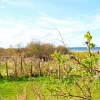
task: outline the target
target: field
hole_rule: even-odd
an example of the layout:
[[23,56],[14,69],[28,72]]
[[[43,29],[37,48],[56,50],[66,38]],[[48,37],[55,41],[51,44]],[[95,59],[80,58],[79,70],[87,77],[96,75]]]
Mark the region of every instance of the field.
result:
[[99,34],[100,26],[100,0],[0,0],[0,100],[100,100],[100,32]]
[[[73,60],[66,60],[67,57],[68,59],[68,55],[64,56],[62,54],[61,60],[62,58],[67,61],[65,63],[60,65],[60,77],[59,74],[59,63],[54,59],[50,61],[44,62],[39,61],[41,60],[35,59],[31,58],[20,60],[23,58],[10,58],[7,60],[2,60],[0,64],[1,64],[0,71],[1,69],[1,74],[3,78],[0,79],[0,100],[99,100],[100,98],[100,84],[99,73],[96,74],[91,76],[90,72],[83,74],[84,69],[81,73],[82,67],[81,69],[78,67],[82,66],[72,59]],[[75,52],[74,55],[75,55],[77,59],[84,59],[84,57],[85,53],[83,52]],[[71,65],[73,69],[73,70],[69,67],[67,67]],[[97,55],[98,54],[94,53],[96,56],[97,58]],[[90,93],[92,97],[90,99]],[[87,90],[90,89],[90,91]],[[84,93],[81,92],[84,91]],[[79,75],[81,75],[82,73],[82,76]],[[70,90],[70,94],[69,92]]]
[[[0,100],[80,100],[76,98],[72,99],[68,98],[70,97],[60,96],[55,96],[53,92],[52,94],[53,91],[52,88],[55,89],[57,89],[62,88],[63,90],[64,91],[65,91],[64,88],[64,86],[65,88],[64,83],[60,82],[58,79],[54,79],[51,77],[33,77],[31,80],[27,78],[19,78],[19,79],[15,81],[7,80],[1,80],[0,83]],[[92,88],[92,92],[94,96],[93,95],[93,100],[99,100],[100,98],[100,80],[98,80],[95,85],[94,83],[93,86],[90,88]],[[77,94],[79,94],[78,90],[74,88],[73,91],[75,92],[77,91],[76,95]],[[47,89],[51,89],[51,91],[49,90]],[[55,84],[53,82],[54,80]],[[70,89],[70,86],[69,87]]]

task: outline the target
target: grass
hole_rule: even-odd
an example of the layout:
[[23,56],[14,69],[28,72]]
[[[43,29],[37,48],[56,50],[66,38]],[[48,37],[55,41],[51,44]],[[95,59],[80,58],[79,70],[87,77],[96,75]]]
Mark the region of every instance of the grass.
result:
[[[71,100],[73,99],[64,98],[66,97],[53,96],[54,92],[53,90],[55,89],[56,90],[63,89],[64,92],[65,90],[65,85],[64,87],[65,82],[62,82],[57,79],[55,79],[52,77],[46,77],[43,76],[39,77],[34,77],[30,79],[28,78],[20,78],[16,80],[0,80],[0,100]],[[99,80],[94,84],[93,84],[91,88],[92,88],[93,98],[93,100],[99,100],[100,98],[100,80]],[[77,88],[76,87],[73,91],[73,92],[77,92]],[[75,99],[73,100],[77,100],[79,99]],[[70,86],[69,87],[70,89]],[[48,90],[49,89],[51,90]]]
[[[62,96],[54,96],[55,94],[55,90],[59,91],[62,90],[65,94],[66,92],[66,87],[65,89],[66,80],[60,81],[59,80],[55,78],[53,74],[50,75],[54,77],[47,76],[49,77],[45,76],[39,76],[36,74],[33,75],[33,77],[29,77],[31,76],[25,74],[26,76],[21,77],[19,76],[16,80],[14,79],[8,78],[10,79],[6,80],[6,72],[5,65],[4,63],[0,64],[2,65],[0,69],[1,72],[3,76],[3,79],[0,79],[0,100],[80,100],[76,98],[71,98],[67,97],[69,98]],[[93,98],[93,100],[100,100],[100,79],[99,79],[94,83],[92,83],[91,87],[91,91]],[[44,67],[42,68],[49,67],[53,69],[55,68],[56,69],[57,65],[53,60],[51,64],[51,62],[42,63],[46,66],[42,66]],[[76,86],[70,86],[69,84],[68,88],[69,90],[73,87],[72,91],[70,91],[74,94],[79,95],[81,94]],[[78,53],[74,52],[74,54],[77,58],[82,59],[84,59],[85,55],[85,52],[82,52]],[[70,65],[71,65],[72,61],[68,61],[66,64],[66,67]],[[8,65],[9,69],[9,72],[13,71],[12,70],[12,66],[10,69],[10,65]],[[63,75],[63,71],[61,76],[66,75],[66,73],[65,71]],[[63,57],[67,58],[66,56]],[[74,73],[76,72],[71,72]],[[76,73],[78,74],[77,71]]]
[[[48,87],[52,87],[53,85],[52,81],[51,83],[51,78],[49,77],[50,78],[44,77],[36,77],[38,78],[33,78],[29,80],[30,79],[26,78],[22,80],[21,79],[15,80],[0,80],[0,100],[22,100],[20,99],[25,100],[56,100],[56,98],[52,96],[50,92],[47,88]],[[25,99],[22,99],[23,98]]]

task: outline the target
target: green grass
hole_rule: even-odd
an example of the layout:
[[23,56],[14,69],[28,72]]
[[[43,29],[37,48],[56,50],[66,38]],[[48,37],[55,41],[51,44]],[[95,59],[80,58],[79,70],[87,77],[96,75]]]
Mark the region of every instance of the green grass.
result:
[[[28,98],[26,99],[29,100],[71,100],[73,99],[64,98],[66,97],[59,97],[51,95],[54,94],[54,89],[57,90],[61,89],[66,92],[65,87],[64,85],[66,81],[62,82],[57,79],[55,79],[51,77],[45,77],[41,76],[43,77],[33,77],[32,79],[24,78],[20,78],[16,80],[0,80],[0,100],[21,100],[23,98]],[[98,80],[95,85],[94,83],[91,88],[92,88],[92,90],[93,100],[100,100],[100,80]],[[75,89],[74,87],[73,92],[77,92],[78,91],[76,87]],[[78,100],[79,99],[75,99],[73,100]],[[25,100],[27,100],[25,99],[23,99]],[[69,87],[70,89],[70,86]],[[48,90],[49,89],[51,90]]]
[[22,98],[26,96],[24,95],[26,95],[27,100],[36,100],[34,99],[38,100],[35,98],[41,98],[42,100],[46,100],[50,98],[50,100],[56,100],[56,97],[52,96],[51,95],[50,91],[46,88],[48,87],[52,87],[53,85],[53,84],[50,80],[50,78],[44,77],[36,77],[38,78],[34,78],[30,80],[28,79],[22,79],[24,80],[19,79],[15,81],[13,80],[0,80],[0,100],[18,100],[16,99],[21,100],[17,98],[20,98],[22,95]]
[[[11,79],[6,80],[6,73],[5,64],[2,64],[1,68],[0,69],[1,72],[3,76],[3,79],[0,79],[0,100],[26,100],[27,97],[27,100],[81,100],[77,98],[71,98],[67,97],[69,98],[62,96],[54,96],[55,92],[54,90],[60,91],[61,89],[65,94],[66,92],[66,88],[65,86],[66,80],[62,81],[59,81],[59,80],[49,76],[50,77],[42,76],[40,78],[40,76],[33,74],[35,75],[31,78],[30,79],[29,75],[28,75],[21,77],[17,77],[19,78],[15,80],[10,78]],[[93,82],[91,86],[91,91],[93,98],[93,100],[100,100],[100,78],[99,80],[96,80],[95,85]],[[81,95],[81,93],[79,91],[78,87],[74,86],[70,86],[69,84],[68,89],[69,89],[73,87],[72,91],[71,92],[76,95]],[[85,55],[85,52],[81,52],[79,53],[74,52],[74,54],[77,58],[84,59]],[[55,68],[55,62],[47,62],[50,63],[49,66],[50,67],[54,66]],[[78,72],[74,72],[74,71],[73,69],[72,74],[76,73],[78,74],[79,70]],[[70,61],[68,62],[66,62],[70,64],[74,62]],[[66,58],[67,58],[67,56],[63,56]],[[8,66],[9,68],[10,70],[10,66]],[[46,67],[48,65],[47,63]],[[80,85],[82,83],[81,81]]]

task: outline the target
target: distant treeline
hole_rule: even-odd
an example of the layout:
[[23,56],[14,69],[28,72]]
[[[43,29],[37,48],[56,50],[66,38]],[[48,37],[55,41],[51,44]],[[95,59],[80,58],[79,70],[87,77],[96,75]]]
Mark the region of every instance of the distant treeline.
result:
[[26,47],[21,47],[19,43],[19,46],[17,48],[13,48],[11,47],[6,49],[2,48],[0,48],[0,56],[16,56],[31,57],[36,57],[42,59],[40,58],[45,58],[46,57],[50,58],[50,56],[55,50],[61,53],[62,54],[67,54],[68,53],[68,49],[63,46],[59,45],[61,46],[55,46],[52,44],[48,43],[44,43],[31,41],[32,42],[28,43]]

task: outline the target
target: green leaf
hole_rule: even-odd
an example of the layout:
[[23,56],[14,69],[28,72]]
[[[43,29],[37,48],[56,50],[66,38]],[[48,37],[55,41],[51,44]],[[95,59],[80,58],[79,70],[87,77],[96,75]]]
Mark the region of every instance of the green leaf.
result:
[[92,41],[92,37],[90,33],[88,32],[84,35],[84,39],[85,37],[89,43]]
[[68,75],[71,73],[72,69],[72,67],[70,67],[66,70],[67,74]]
[[71,76],[67,78],[66,79],[67,84],[69,84],[69,85],[74,83],[75,81],[75,77],[73,76]]
[[90,47],[93,48],[95,47],[95,44],[91,43],[90,42]]

